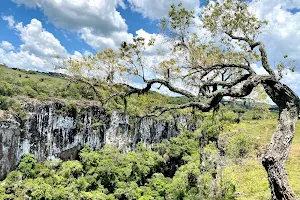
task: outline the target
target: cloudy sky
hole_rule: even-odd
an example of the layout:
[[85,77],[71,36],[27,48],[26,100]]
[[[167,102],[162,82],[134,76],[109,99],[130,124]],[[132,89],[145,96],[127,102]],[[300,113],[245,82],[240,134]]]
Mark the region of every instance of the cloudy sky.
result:
[[[109,48],[117,48],[122,41],[130,41],[132,37],[139,36],[148,37],[159,32],[157,26],[160,18],[166,16],[171,4],[182,2],[185,7],[191,10],[196,10],[205,5],[206,0],[93,0],[1,0],[0,5],[0,63],[4,63],[11,67],[49,71],[53,70],[49,60],[57,55],[66,58],[70,56],[78,56],[103,50]],[[300,61],[300,0],[256,0],[251,3],[252,10],[256,13],[259,18],[268,20],[269,24],[268,28],[264,34],[259,38],[265,42],[270,58],[271,64],[275,66],[282,59],[283,55],[287,54],[292,58]],[[288,73],[282,80],[300,94],[300,65],[294,73]],[[258,65],[257,71],[262,71]]]

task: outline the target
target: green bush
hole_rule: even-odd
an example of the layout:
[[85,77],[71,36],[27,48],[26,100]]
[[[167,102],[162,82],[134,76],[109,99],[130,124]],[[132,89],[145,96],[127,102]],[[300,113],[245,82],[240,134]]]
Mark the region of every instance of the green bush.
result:
[[35,173],[34,175],[34,168],[36,164],[36,162],[37,162],[35,157],[33,156],[35,155],[29,154],[24,154],[21,159],[21,163],[20,161],[18,168],[23,175],[24,178],[34,177]]
[[227,200],[235,200],[236,198],[236,182],[231,180],[226,180],[228,181],[223,181],[221,185],[221,193],[222,199]]
[[229,139],[229,142],[225,150],[228,155],[232,158],[236,160],[239,160],[248,156],[249,152],[252,150],[253,144],[251,137],[243,133],[238,133]]
[[27,85],[25,87],[24,85],[24,90],[27,96],[30,96],[28,97],[33,98],[37,96],[39,94],[33,89],[31,89],[33,88]]
[[0,110],[8,110],[10,106],[9,98],[5,96],[0,96]]
[[8,82],[2,80],[1,82],[0,80],[0,95],[5,96],[12,96],[14,93],[12,85],[10,83],[6,83]]
[[21,121],[26,119],[27,115],[24,109],[20,103],[18,102],[16,102],[13,104],[13,108],[12,109],[14,112],[15,117],[17,117],[17,119],[21,120]]

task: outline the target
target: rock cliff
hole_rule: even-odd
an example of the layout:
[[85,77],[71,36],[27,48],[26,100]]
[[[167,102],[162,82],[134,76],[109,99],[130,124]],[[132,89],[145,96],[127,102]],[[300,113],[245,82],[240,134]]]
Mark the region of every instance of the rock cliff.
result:
[[75,159],[84,144],[88,144],[95,149],[100,148],[106,144],[112,144],[116,146],[121,150],[125,152],[133,150],[138,142],[142,142],[147,146],[159,142],[163,139],[168,139],[178,134],[181,128],[191,129],[193,127],[188,127],[188,116],[180,115],[168,120],[157,120],[149,118],[132,119],[130,116],[114,112],[110,114],[100,107],[95,105],[83,106],[67,106],[62,103],[56,102],[42,102],[36,101],[22,105],[26,114],[26,118],[21,120],[11,116],[0,119],[0,179],[3,179],[7,173],[15,168],[23,154],[28,153],[34,154],[39,161],[50,160],[58,157],[64,159]]

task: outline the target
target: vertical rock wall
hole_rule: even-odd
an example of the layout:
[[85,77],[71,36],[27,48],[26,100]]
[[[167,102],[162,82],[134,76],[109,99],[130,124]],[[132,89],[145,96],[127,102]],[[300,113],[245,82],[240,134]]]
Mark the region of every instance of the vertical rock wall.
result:
[[12,117],[0,121],[0,179],[3,179],[7,173],[15,168],[23,154],[28,153],[34,154],[39,161],[43,161],[53,159],[58,157],[64,159],[75,159],[84,144],[88,144],[95,149],[100,148],[106,144],[111,144],[116,146],[121,150],[125,152],[129,151],[135,148],[137,143],[141,142],[147,145],[159,142],[163,139],[168,139],[175,136],[179,133],[181,128],[188,128],[188,116],[178,116],[171,120],[156,120],[151,118],[133,119],[126,115],[115,112],[109,114],[102,108],[94,105],[82,107],[73,107],[66,109],[63,104],[56,102],[43,103],[41,102],[35,102],[24,105],[27,116],[27,120],[17,120]]

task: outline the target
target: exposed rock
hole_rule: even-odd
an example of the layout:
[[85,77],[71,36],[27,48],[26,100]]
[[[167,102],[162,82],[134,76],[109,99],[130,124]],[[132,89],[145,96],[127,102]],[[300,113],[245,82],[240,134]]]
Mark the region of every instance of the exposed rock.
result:
[[184,115],[175,117],[171,120],[156,120],[151,118],[133,119],[126,115],[115,112],[109,114],[102,108],[94,105],[85,107],[79,106],[69,108],[61,103],[55,102],[44,103],[36,101],[23,105],[27,115],[27,120],[18,120],[12,117],[0,121],[0,179],[3,179],[9,171],[15,169],[23,154],[28,153],[34,154],[38,161],[50,160],[59,157],[63,159],[75,159],[84,144],[88,144],[95,149],[101,148],[106,144],[112,144],[116,146],[125,153],[135,148],[138,142],[142,142],[147,146],[161,141],[177,135],[182,127],[191,129],[193,127],[187,127],[189,117]]

